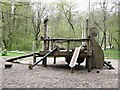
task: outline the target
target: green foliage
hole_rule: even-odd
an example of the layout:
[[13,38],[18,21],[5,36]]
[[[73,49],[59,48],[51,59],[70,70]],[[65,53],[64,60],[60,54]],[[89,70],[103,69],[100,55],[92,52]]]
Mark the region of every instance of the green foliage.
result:
[[7,50],[5,49],[3,50],[1,55],[3,56],[7,56]]
[[[43,44],[39,43],[40,39],[39,40],[40,36],[44,36],[44,23],[43,25],[44,16],[49,15],[48,28],[49,32],[49,36],[52,38],[81,38],[82,34],[82,30],[83,28],[81,24],[84,24],[84,21],[88,14],[89,13],[85,12],[81,14],[77,11],[76,11],[78,7],[76,7],[76,4],[72,2],[62,1],[55,2],[53,3],[49,6],[49,4],[43,7],[43,3],[39,3],[39,8],[36,9],[39,11],[39,17],[36,16],[38,15],[35,11],[33,7],[38,4],[33,5],[28,2],[19,2],[15,0],[15,9],[14,14],[11,14],[11,2],[7,2],[4,4],[0,3],[3,12],[1,14],[2,16],[0,20],[0,24],[3,23],[0,26],[2,28],[2,32],[3,48],[5,48],[8,50],[32,50],[32,44],[33,40],[40,45],[37,48],[37,49],[42,47],[42,45]],[[118,25],[116,20],[118,20],[118,15],[115,13],[109,15],[109,14],[107,11],[106,14],[107,19],[105,22],[107,25],[106,36],[107,34],[107,46],[109,46],[110,41],[115,48],[115,49],[119,49],[117,48],[120,47],[120,45],[118,42]],[[96,10],[91,11],[90,15],[93,14],[95,19],[101,28],[103,28],[103,14],[102,9],[94,9]],[[100,44],[101,43],[103,35],[103,31],[95,25],[93,18],[90,18],[89,28],[93,27],[93,26],[97,27],[97,28],[99,32],[99,37],[98,35],[97,40]],[[73,44],[69,47],[74,48],[75,46],[79,46],[82,44],[80,43],[71,43]],[[109,39],[110,35],[112,35],[112,37],[111,42]],[[63,44],[64,47],[67,47],[67,44]],[[71,24],[73,25],[74,29],[72,28]],[[35,38],[37,38],[37,41],[35,41]],[[34,25],[33,26],[33,22],[34,20]],[[40,32],[38,31],[39,29],[40,31]]]
[[2,35],[4,49],[5,48],[8,50],[31,50],[32,43],[33,37],[33,31],[31,26],[32,26],[31,20],[32,16],[31,16],[32,14],[31,9],[29,3],[16,2],[16,5],[15,10],[13,16],[11,13],[11,5],[12,4],[6,3],[6,5],[2,4],[2,21],[3,25],[2,30]]

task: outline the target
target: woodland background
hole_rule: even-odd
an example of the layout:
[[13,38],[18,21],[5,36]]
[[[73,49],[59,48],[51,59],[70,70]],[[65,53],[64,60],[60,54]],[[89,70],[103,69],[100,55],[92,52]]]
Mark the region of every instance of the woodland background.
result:
[[2,49],[13,50],[32,51],[32,46],[33,40],[35,43],[35,48],[40,50],[42,46],[40,37],[43,36],[44,26],[44,22],[43,22],[46,16],[48,16],[48,33],[49,37],[54,38],[81,38],[82,36],[82,29],[84,29],[84,25],[86,17],[87,18],[89,18],[89,28],[96,27],[99,33],[96,39],[100,46],[105,50],[109,47],[109,48],[113,48],[117,50],[120,50],[120,44],[118,39],[119,33],[120,32],[118,28],[119,18],[119,9],[120,3],[116,0],[98,0],[95,2],[90,3],[93,0],[89,0],[88,7],[89,7],[87,11],[82,12],[78,9],[80,4],[81,6],[82,2],[78,4],[79,3],[73,2],[69,2],[66,0],[59,0],[55,2],[44,3],[42,2],[30,2],[26,1],[22,2],[15,0],[9,0],[5,2],[0,1],[0,36],[1,34],[0,38],[2,42],[0,45],[1,47],[2,45]]

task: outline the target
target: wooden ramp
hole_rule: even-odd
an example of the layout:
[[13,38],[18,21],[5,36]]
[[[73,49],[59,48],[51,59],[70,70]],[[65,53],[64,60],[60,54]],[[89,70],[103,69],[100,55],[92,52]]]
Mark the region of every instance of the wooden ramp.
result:
[[104,55],[103,51],[97,42],[94,40],[94,43],[93,47],[94,45],[93,52],[93,56],[94,62],[93,67],[100,69],[104,68],[103,67],[104,61]]
[[72,69],[74,67],[77,61],[77,59],[79,55],[80,51],[80,47],[76,47],[71,60],[69,65]]
[[92,62],[92,66],[90,67],[94,68],[101,69],[103,68],[104,60],[104,53],[102,49],[98,43],[96,42],[95,37],[92,36],[91,39],[92,49],[93,51],[92,60],[91,64]]

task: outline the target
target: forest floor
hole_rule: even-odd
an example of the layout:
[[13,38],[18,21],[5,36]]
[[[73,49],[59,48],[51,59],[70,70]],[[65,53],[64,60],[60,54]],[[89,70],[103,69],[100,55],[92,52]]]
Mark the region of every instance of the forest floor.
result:
[[[22,64],[13,63],[13,64],[12,68],[6,69],[5,70],[4,64],[6,59],[11,57],[5,57],[1,56],[0,59],[0,88],[118,88],[118,61],[120,61],[120,60],[112,59],[105,59],[112,62],[112,66],[116,69],[113,69],[109,70],[108,67],[104,67],[103,69],[92,69],[91,73],[86,70],[84,66],[85,62],[81,65],[76,67],[74,73],[71,73],[71,69],[69,68],[64,60],[64,58],[57,58],[57,64],[55,65],[51,64],[53,63],[53,58],[49,58],[48,61],[48,65],[47,67],[43,67],[41,64],[41,63],[33,68],[33,70],[29,70],[28,68],[28,64],[31,63],[32,59],[32,58],[23,59],[19,60]],[[98,74],[97,71],[100,71]]]

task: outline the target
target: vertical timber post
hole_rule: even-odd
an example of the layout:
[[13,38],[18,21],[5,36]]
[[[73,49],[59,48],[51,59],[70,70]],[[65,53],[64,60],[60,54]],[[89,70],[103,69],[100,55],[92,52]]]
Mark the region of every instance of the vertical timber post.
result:
[[[48,41],[47,44],[47,50],[51,49],[50,48],[50,41]],[[48,37],[49,39],[51,38],[49,37]]]
[[51,41],[51,49],[53,49],[53,41]]
[[[47,38],[47,26],[48,18],[47,16],[44,20],[44,38]],[[45,58],[42,63],[45,68],[47,65],[47,58]],[[44,51],[48,50],[47,49],[47,43],[45,39],[44,41]]]
[[[87,39],[88,37],[88,19],[86,19],[86,26],[84,27],[86,27],[84,31],[84,39]],[[87,51],[88,49],[88,41],[84,42],[84,47]],[[86,59],[86,68],[89,68],[88,65],[89,67],[88,63],[89,65],[89,60],[87,56]]]
[[84,33],[84,39],[87,39],[88,37],[88,19],[86,19],[86,27]]
[[[87,20],[86,18],[85,23],[83,27],[82,35],[82,39],[87,39],[88,37],[88,18]],[[87,46],[87,41],[82,41],[82,45],[85,46]]]
[[68,52],[69,52],[70,46],[70,41],[68,39],[67,44],[68,44],[67,51]]
[[54,56],[54,63],[52,64],[56,64],[56,56]]
[[[51,42],[53,43],[52,50],[53,48],[54,47],[56,46],[56,41]],[[54,56],[54,60],[53,64],[56,64],[56,56]]]
[[88,72],[91,72],[91,57],[90,56],[86,57],[87,62],[86,60],[87,64],[86,67],[88,68]]
[[33,40],[32,50],[33,52],[33,63],[37,62],[36,61],[35,50],[35,45]]

